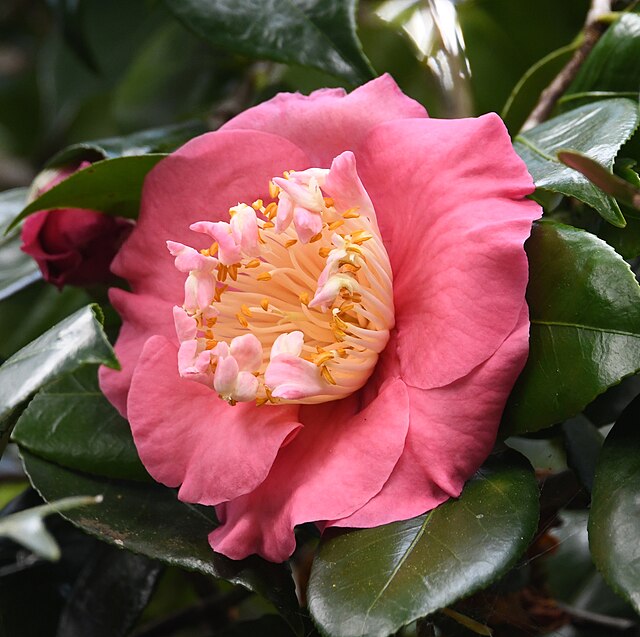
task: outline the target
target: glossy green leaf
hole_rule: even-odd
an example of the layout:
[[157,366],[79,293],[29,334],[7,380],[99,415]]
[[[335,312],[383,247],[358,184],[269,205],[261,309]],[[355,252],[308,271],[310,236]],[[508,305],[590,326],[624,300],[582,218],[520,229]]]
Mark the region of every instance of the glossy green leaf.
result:
[[626,13],[621,16],[619,20],[609,27],[593,49],[580,69],[573,82],[560,100],[560,106],[566,110],[587,101],[612,97],[631,97],[637,100],[640,89],[640,14]]
[[599,430],[583,415],[579,415],[563,423],[562,429],[568,465],[574,470],[580,481],[590,493],[592,489],[596,465],[604,439]]
[[105,501],[98,507],[65,512],[64,516],[79,527],[105,541],[167,563],[242,585],[260,594],[272,602],[298,632],[301,628],[298,606],[290,573],[286,565],[269,563],[256,557],[235,561],[213,552],[207,541],[207,536],[217,525],[214,509],[180,502],[175,492],[158,484],[113,480],[74,471],[44,460],[23,450],[22,454],[25,469],[33,485],[46,500],[78,494],[103,495]]
[[128,422],[121,417],[100,391],[97,379],[97,371],[93,366],[83,368],[42,389],[31,401],[20,417],[11,438],[22,447],[43,458],[72,469],[113,478],[140,480],[151,480],[138,457]]
[[75,173],[41,195],[27,206],[13,222],[9,228],[13,227],[22,219],[32,213],[40,210],[66,208],[81,208],[98,210],[110,215],[135,218],[138,212],[143,181],[147,173],[166,155],[157,153],[144,155],[120,157],[99,161]]
[[586,105],[554,118],[517,136],[514,142],[514,148],[526,163],[537,188],[559,193],[576,198],[593,207],[604,219],[617,226],[623,226],[625,222],[617,202],[594,185],[580,173],[566,166],[558,160],[556,153],[561,150],[572,150],[584,154],[602,165],[611,172],[615,158],[620,148],[632,135],[638,124],[638,104],[626,99],[612,99]]
[[57,635],[61,637],[127,637],[152,596],[158,579],[162,571],[162,565],[155,560],[110,546],[102,545],[98,551],[93,552],[81,571],[61,615]]
[[20,250],[21,241],[20,236],[20,230],[16,228],[5,236],[5,232],[13,218],[21,211],[25,204],[27,193],[27,188],[17,188],[0,193],[0,301],[8,297],[41,278],[40,271],[35,261],[28,255]]
[[598,395],[640,369],[640,288],[627,263],[606,243],[588,232],[547,220],[535,224],[526,246],[530,267],[530,279],[527,295],[531,319],[531,331],[529,359],[512,392],[504,414],[503,433],[519,433],[537,430],[565,420],[578,413]]
[[101,363],[116,369],[118,364],[113,351],[102,329],[100,319],[102,315],[98,306],[87,306],[65,319],[11,357],[0,368],[0,432],[13,411],[44,385],[64,374],[71,372],[83,365]]
[[640,498],[640,429],[637,422],[640,417],[640,398],[636,398],[623,413],[609,434],[604,444],[596,470],[589,521],[589,542],[594,562],[610,586],[633,606],[636,612],[640,612],[640,571],[638,567],[640,560],[640,510],[637,505]]
[[47,162],[46,167],[53,167],[84,160],[93,161],[129,156],[171,152],[190,139],[207,131],[204,121],[193,120],[185,123],[140,131],[129,135],[82,142],[72,145],[60,151]]
[[306,0],[302,3],[291,0],[273,0],[267,3],[257,3],[251,0],[220,0],[213,2],[206,0],[164,0],[167,6],[185,25],[217,47],[252,57],[265,58],[286,63],[294,63],[313,67],[344,78],[354,84],[359,84],[373,77],[371,66],[364,55],[357,37],[355,20],[356,0]]
[[538,519],[538,489],[531,468],[525,460],[514,451],[494,454],[465,487],[459,499],[449,501],[426,514],[413,519],[374,528],[347,532],[322,541],[312,569],[308,592],[309,607],[313,617],[323,633],[337,637],[393,635],[400,627],[445,607],[491,583],[512,566],[524,551],[536,530]]

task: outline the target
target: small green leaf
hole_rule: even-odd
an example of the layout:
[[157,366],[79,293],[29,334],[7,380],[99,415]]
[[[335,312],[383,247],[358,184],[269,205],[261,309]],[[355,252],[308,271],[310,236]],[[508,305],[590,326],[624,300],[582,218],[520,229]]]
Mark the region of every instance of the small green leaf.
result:
[[640,498],[640,429],[637,424],[640,413],[640,398],[636,398],[622,414],[605,441],[596,470],[589,521],[589,540],[592,556],[596,565],[609,585],[633,606],[636,612],[640,612],[640,571],[638,567],[640,560],[640,510],[637,505]]
[[31,508],[10,515],[0,519],[0,537],[7,537],[22,545],[44,559],[55,561],[60,558],[60,550],[54,538],[44,526],[43,518],[51,514],[102,502],[101,497],[76,496],[58,500],[49,504]]
[[355,16],[357,0],[307,0],[303,3],[292,0],[273,0],[267,3],[257,3],[253,0],[220,0],[213,2],[206,0],[164,0],[169,10],[189,28],[215,46],[252,57],[265,58],[281,62],[313,67],[344,78],[355,85],[373,78],[374,74],[357,38]]
[[323,632],[334,637],[383,636],[393,634],[403,626],[449,605],[490,584],[513,565],[524,551],[536,530],[538,519],[538,488],[530,466],[518,453],[509,451],[493,455],[465,487],[459,499],[446,502],[424,516],[375,528],[347,532],[322,541],[312,569],[308,592],[309,605],[313,618]]
[[155,483],[119,481],[77,472],[49,462],[22,450],[25,469],[32,483],[46,501],[81,493],[102,495],[104,500],[100,507],[65,512],[63,516],[92,535],[110,543],[167,563],[242,585],[270,600],[298,633],[303,629],[291,575],[286,565],[269,563],[256,557],[235,561],[214,552],[207,543],[207,536],[218,524],[213,507],[206,507],[179,502],[174,491]]
[[97,379],[97,370],[93,366],[83,368],[42,389],[32,400],[20,417],[11,438],[25,449],[43,458],[69,468],[107,477],[147,481],[151,479],[139,459],[128,424],[100,392]]
[[566,166],[557,159],[556,153],[561,150],[570,150],[582,153],[611,171],[616,156],[620,148],[632,135],[638,124],[638,104],[626,99],[612,99],[586,105],[554,118],[515,137],[514,148],[526,163],[537,188],[559,193],[576,198],[591,206],[605,219],[614,225],[623,226],[625,222],[617,202],[593,184],[580,173]]
[[100,309],[96,304],[81,309],[55,326],[11,357],[0,367],[0,432],[12,412],[44,385],[62,375],[70,372],[85,364],[97,364],[101,363],[113,368],[119,368],[113,351],[102,329],[101,322],[97,317],[102,318]]
[[590,53],[573,81],[559,103],[566,110],[584,102],[613,97],[631,97],[637,100],[640,89],[640,14],[625,13],[612,25],[607,30]]
[[27,188],[17,188],[0,193],[0,301],[8,297],[41,278],[40,271],[35,261],[28,255],[20,250],[21,241],[19,228],[15,228],[12,232],[5,234],[6,230],[13,219],[22,209],[25,205],[27,194]]
[[193,120],[185,123],[140,131],[129,135],[88,141],[74,144],[60,151],[47,162],[46,167],[55,167],[84,160],[96,161],[121,157],[171,152],[190,139],[207,131],[204,121]]
[[563,421],[579,412],[598,395],[640,369],[640,288],[627,263],[602,240],[588,232],[546,220],[535,224],[531,236],[526,245],[530,268],[530,279],[527,292],[531,321],[530,351],[528,361],[514,388],[506,407],[503,422],[503,433],[511,434],[535,431]]
[[80,208],[97,210],[110,215],[135,218],[138,213],[142,184],[147,173],[166,155],[157,153],[137,156],[121,157],[99,161],[73,174],[30,203],[10,225],[9,231],[24,218],[35,211],[65,208]]

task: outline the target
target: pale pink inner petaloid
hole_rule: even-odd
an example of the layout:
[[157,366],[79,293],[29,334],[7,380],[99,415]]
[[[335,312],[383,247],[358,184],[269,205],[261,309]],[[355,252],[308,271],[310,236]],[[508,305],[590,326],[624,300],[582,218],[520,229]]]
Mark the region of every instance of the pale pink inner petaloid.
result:
[[184,304],[173,311],[180,346],[178,361],[180,376],[208,385],[230,404],[255,400],[257,404],[296,403],[316,403],[343,398],[363,386],[375,367],[378,356],[387,343],[394,321],[391,266],[378,229],[373,206],[357,175],[353,153],[347,152],[335,158],[330,169],[313,168],[274,178],[269,185],[269,203],[259,199],[250,205],[240,203],[230,209],[230,222],[197,222],[190,228],[213,239],[209,249],[199,250],[171,241],[167,243],[177,268],[186,274]]

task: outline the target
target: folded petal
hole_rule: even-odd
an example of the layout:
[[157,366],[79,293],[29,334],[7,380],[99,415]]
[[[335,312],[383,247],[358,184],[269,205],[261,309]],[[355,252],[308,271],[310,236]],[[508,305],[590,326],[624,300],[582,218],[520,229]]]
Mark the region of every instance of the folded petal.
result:
[[256,418],[256,404],[240,403],[232,407],[219,398],[210,388],[179,378],[176,364],[177,348],[164,337],[154,336],[146,343],[132,379],[128,402],[128,413],[137,449],[144,464],[155,479],[171,487],[181,486],[178,496],[184,501],[212,505],[237,497],[254,489],[265,479],[281,445],[300,428],[296,406],[265,407]]
[[224,524],[209,535],[212,548],[234,559],[240,559],[255,552],[272,561],[284,561],[295,549],[294,526],[306,522],[345,517],[371,499],[387,480],[403,450],[408,424],[408,394],[402,381],[391,381],[385,385],[376,399],[366,408],[358,413],[359,405],[356,395],[340,401],[302,407],[300,416],[306,426],[279,454],[266,480],[252,492],[218,507],[219,517]]
[[359,510],[350,516],[331,522],[329,526],[352,527],[370,527],[416,516],[459,494],[465,483],[486,458],[492,449],[503,410],[513,385],[527,358],[529,330],[528,310],[526,304],[521,310],[517,326],[491,358],[465,377],[445,387],[425,390],[407,385],[410,414],[410,424],[404,451],[389,480],[375,497]]
[[329,167],[331,160],[345,150],[357,148],[370,129],[381,122],[402,118],[416,118],[427,117],[426,112],[420,104],[403,94],[391,76],[384,75],[347,94],[341,89],[323,89],[306,96],[298,94],[280,94],[271,100],[245,111],[225,124],[221,130],[243,129],[260,130],[280,135],[307,151],[310,161],[306,167]]
[[393,268],[395,314],[398,343],[403,378],[416,387],[429,388],[444,386],[467,374],[490,357],[516,326],[528,278],[528,265],[523,243],[529,235],[532,221],[541,215],[540,206],[523,198],[533,190],[533,184],[524,164],[514,152],[504,124],[495,114],[476,119],[460,120],[403,120],[380,125],[367,140],[365,150],[358,156],[358,166],[364,184],[374,203],[381,232]]

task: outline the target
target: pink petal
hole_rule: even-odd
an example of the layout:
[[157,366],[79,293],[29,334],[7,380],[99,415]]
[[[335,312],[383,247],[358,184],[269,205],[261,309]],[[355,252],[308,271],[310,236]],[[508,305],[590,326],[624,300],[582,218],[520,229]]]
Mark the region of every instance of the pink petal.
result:
[[241,371],[238,375],[233,395],[234,400],[241,402],[247,402],[254,401],[259,387],[259,383],[257,378],[252,373],[244,371]]
[[248,333],[233,339],[230,346],[230,352],[237,362],[239,370],[248,372],[257,371],[262,364],[263,352],[262,346],[258,338],[253,333]]
[[285,231],[289,226],[293,218],[293,211],[294,205],[291,199],[287,196],[279,197],[277,213],[275,220],[275,228],[278,233]]
[[299,238],[302,243],[308,243],[311,238],[322,230],[322,218],[320,215],[303,208],[296,206],[293,213],[294,225]]
[[[422,106],[402,93],[390,75],[384,75],[347,94],[341,89],[323,89],[306,96],[298,94],[281,94],[269,101],[243,112],[225,124],[221,130],[242,129],[259,130],[276,134],[284,137],[300,147],[306,149],[310,159],[306,166],[328,167],[335,156],[348,149],[355,150],[361,143],[369,130],[381,122],[402,118],[426,118],[426,112]],[[292,162],[289,168],[296,168]]]
[[320,369],[315,364],[287,353],[273,356],[265,371],[265,384],[272,389],[273,397],[289,400],[298,400],[325,393],[327,389],[327,385],[320,375]]
[[325,183],[324,190],[331,197],[338,212],[343,212],[355,206],[358,213],[375,221],[375,214],[371,200],[361,181],[356,168],[356,160],[352,152],[344,152],[333,160],[330,171]]
[[233,355],[228,357],[219,359],[215,373],[214,380],[214,387],[217,393],[224,397],[231,396],[234,392],[239,371],[238,364]]
[[212,505],[237,497],[254,489],[265,479],[280,447],[287,438],[301,427],[296,416],[297,406],[265,407],[256,418],[257,409],[255,404],[239,403],[233,408],[217,397],[211,388],[179,378],[176,367],[177,348],[165,338],[154,336],[146,343],[132,380],[128,404],[129,417],[136,445],[144,464],[155,479],[171,487],[181,486],[179,496],[183,501]]
[[187,314],[182,307],[174,306],[173,309],[173,315],[175,328],[180,342],[193,339],[196,337],[197,329],[197,323],[195,319]]
[[287,333],[283,333],[276,338],[272,346],[270,354],[271,360],[280,354],[286,353],[295,356],[300,356],[304,342],[304,336],[303,332],[298,330]]
[[504,125],[496,115],[490,114],[477,119],[461,120],[403,120],[380,125],[368,139],[365,152],[359,156],[359,172],[375,206],[381,231],[394,273],[394,298],[399,351],[403,378],[416,387],[429,388],[444,386],[464,376],[491,356],[516,326],[528,278],[528,262],[522,245],[530,233],[531,222],[542,214],[539,205],[522,198],[534,189],[524,164],[514,152]]
[[467,480],[483,462],[493,447],[497,430],[508,395],[527,358],[529,330],[528,308],[524,305],[516,327],[490,359],[464,377],[447,386],[425,390],[407,385],[410,407],[410,424],[404,452],[388,481],[378,495],[351,516],[332,522],[328,526],[370,527],[398,520],[411,518],[433,508],[449,498],[458,496]]
[[402,452],[408,424],[408,396],[404,385],[400,380],[387,383],[377,398],[365,409],[354,414],[359,408],[357,397],[302,408],[301,415],[306,427],[279,454],[266,480],[252,492],[218,507],[219,518],[225,523],[209,535],[212,548],[234,559],[240,559],[255,552],[272,561],[283,561],[292,553],[295,546],[293,527],[304,522],[345,517],[371,499],[381,488]]

